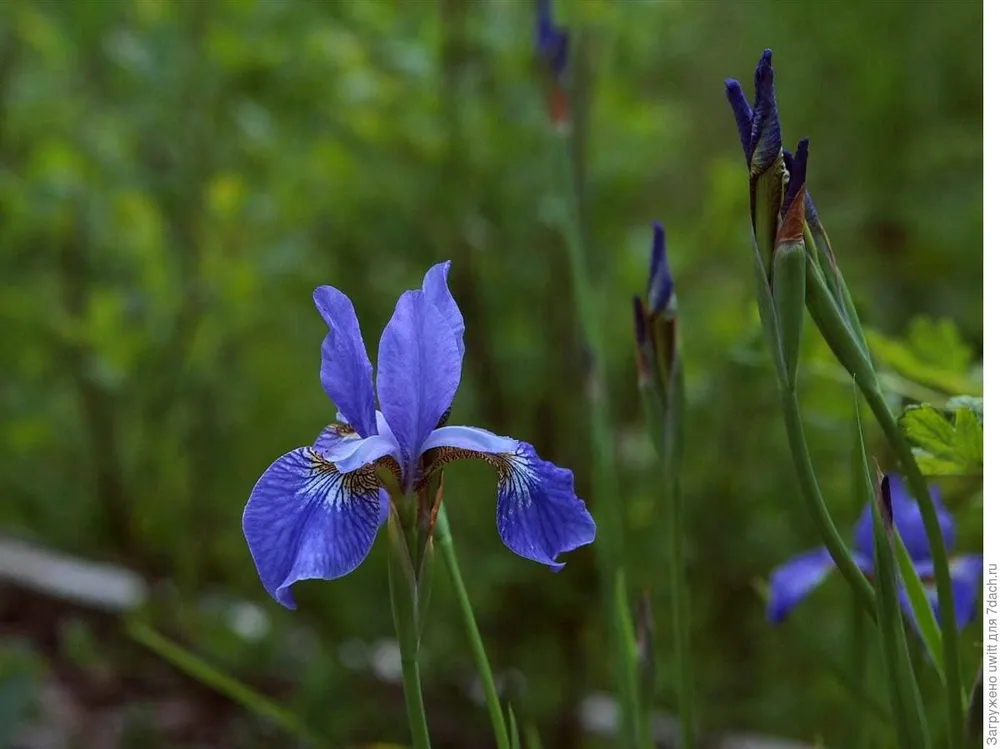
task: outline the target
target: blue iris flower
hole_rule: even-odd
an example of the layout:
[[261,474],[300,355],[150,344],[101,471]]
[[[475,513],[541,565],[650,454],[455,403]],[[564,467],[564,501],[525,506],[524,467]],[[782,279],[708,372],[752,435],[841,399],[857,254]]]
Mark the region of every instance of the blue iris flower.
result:
[[[778,623],[809,593],[822,582],[835,566],[825,547],[795,557],[772,573],[770,580],[770,595],[767,614],[772,623]],[[921,518],[918,503],[908,494],[901,476],[889,475],[894,523],[918,573],[928,587],[928,595],[935,614],[940,622],[940,613],[936,587],[933,583],[933,565],[927,533]],[[960,628],[966,626],[975,614],[983,563],[981,555],[963,555],[952,559],[950,566],[954,591],[956,620]],[[869,575],[874,574],[874,532],[870,510],[865,508],[854,530],[854,559],[862,571]],[[947,549],[950,553],[955,546],[956,532],[954,520],[941,501],[939,488],[932,486],[931,491]],[[905,611],[912,616],[912,610],[905,592],[901,592],[901,602]]]
[[260,577],[267,592],[286,608],[295,608],[290,589],[297,580],[338,578],[354,570],[368,554],[390,507],[387,487],[402,493],[419,492],[433,473],[452,460],[475,458],[491,464],[498,472],[497,528],[504,543],[517,554],[560,570],[558,555],[594,541],[596,530],[594,520],[574,491],[573,472],[541,459],[530,444],[474,427],[444,425],[460,381],[464,344],[464,319],[446,284],[450,261],[433,266],[426,274],[421,289],[403,292],[379,342],[377,376],[373,388],[373,373],[351,300],[337,289],[325,285],[314,292],[314,302],[330,330],[322,345],[321,383],[338,410],[338,423],[327,426],[312,446],[298,448],[277,459],[257,481],[243,514],[243,530]]

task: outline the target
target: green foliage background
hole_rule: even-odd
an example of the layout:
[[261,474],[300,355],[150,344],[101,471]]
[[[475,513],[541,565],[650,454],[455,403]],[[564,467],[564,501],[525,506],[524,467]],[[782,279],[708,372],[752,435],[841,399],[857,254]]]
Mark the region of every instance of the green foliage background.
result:
[[[309,298],[314,286],[330,282],[353,298],[371,352],[401,290],[416,287],[430,263],[452,259],[452,286],[467,323],[465,371],[452,419],[529,439],[546,458],[575,469],[580,496],[589,497],[583,371],[564,248],[549,221],[554,181],[529,0],[132,1],[10,2],[0,5],[0,518],[4,532],[85,556],[129,565],[163,586],[172,604],[159,615],[164,628],[218,665],[290,703],[309,723],[340,742],[407,740],[401,694],[341,663],[345,642],[392,637],[382,537],[362,568],[343,581],[299,585],[299,612],[285,613],[261,590],[240,531],[240,514],[254,481],[274,457],[311,440],[335,414],[317,379],[324,326]],[[922,358],[936,376],[904,371],[904,394],[975,392],[982,334],[982,7],[975,2],[686,2],[562,0],[556,12],[579,29],[592,75],[586,146],[589,249],[604,294],[617,453],[626,503],[631,583],[653,592],[661,708],[672,709],[665,563],[657,525],[659,494],[635,388],[629,296],[645,287],[651,220],[665,222],[681,312],[690,401],[684,484],[690,513],[689,557],[699,718],[708,731],[751,730],[837,745],[855,703],[823,659],[843,662],[851,616],[846,586],[832,580],[777,630],[766,623],[759,587],[774,565],[819,543],[797,492],[753,305],[745,165],[722,85],[728,75],[749,85],[761,48],[772,46],[785,141],[811,136],[810,187],[864,317],[903,363]],[[611,685],[592,549],[574,553],[558,576],[507,553],[494,531],[494,479],[486,466],[450,467],[447,494],[454,534],[491,657],[524,721],[537,721],[548,747],[582,745],[575,712],[582,697]],[[441,746],[488,745],[486,714],[461,700],[473,671],[447,580],[440,574],[422,654],[431,728]],[[846,529],[860,511],[848,500],[852,394],[811,330],[802,387],[818,469],[836,517]],[[196,602],[220,594],[260,602],[272,624],[264,640],[241,640]],[[980,549],[982,530],[977,486],[955,478],[944,485],[965,552]],[[904,336],[916,314],[955,320],[930,348]],[[969,679],[978,665],[977,634],[965,633]],[[259,725],[239,745],[275,745]]]

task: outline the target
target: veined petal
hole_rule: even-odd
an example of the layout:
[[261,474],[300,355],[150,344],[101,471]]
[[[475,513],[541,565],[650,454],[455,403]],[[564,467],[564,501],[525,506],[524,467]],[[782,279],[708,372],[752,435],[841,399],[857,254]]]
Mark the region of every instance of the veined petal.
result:
[[372,548],[380,519],[380,488],[373,470],[344,475],[311,448],[300,448],[283,455],[267,469],[255,485],[243,515],[243,530],[262,583],[270,595],[286,608],[296,608],[290,589],[295,582],[306,579],[333,579],[348,574],[362,562]]
[[[929,540],[920,512],[918,503],[910,495],[901,476],[896,474],[889,474],[894,524],[909,553],[916,565],[930,558]],[[947,510],[942,501],[939,486],[930,486],[930,493],[936,509],[946,548],[949,552],[954,548],[956,537],[954,518]],[[855,527],[855,547],[861,553],[870,557],[874,557],[873,546],[874,538],[870,511],[865,509]]]
[[797,604],[823,581],[834,567],[833,559],[825,548],[819,548],[796,557],[772,572],[769,583],[770,593],[767,608],[768,619],[774,624],[780,623]]
[[447,285],[447,279],[452,261],[446,261],[431,267],[425,275],[422,286],[422,290],[426,298],[440,313],[454,333],[460,361],[464,356],[465,347],[463,338],[465,327],[463,316]]
[[497,528],[502,540],[516,554],[559,570],[565,564],[556,560],[560,554],[592,542],[596,534],[596,526],[584,503],[575,495],[572,472],[541,459],[530,444],[494,434],[486,430],[472,427],[450,426],[435,430],[424,444],[425,450],[437,450],[427,470],[428,475],[454,459],[480,459],[492,465],[498,472]]
[[[969,624],[975,616],[980,589],[983,561],[981,555],[961,555],[951,560],[949,566],[951,576],[957,626],[962,628]],[[940,624],[941,615],[937,587],[933,580],[933,563],[929,560],[914,564],[916,572],[925,580],[925,587],[935,615]],[[908,599],[903,591],[901,598],[905,612],[912,616]]]
[[461,361],[453,328],[422,291],[408,291],[401,296],[380,340],[377,385],[380,407],[399,445],[405,482],[408,486],[413,480],[420,448],[451,404],[460,381]]
[[595,541],[596,525],[582,500],[575,495],[573,475],[571,471],[539,458],[533,446],[521,441],[516,452],[497,455],[498,484],[497,528],[502,540],[516,554],[547,565],[557,571],[565,564],[556,560],[560,554]]
[[322,345],[321,382],[328,395],[346,419],[363,438],[376,433],[374,390],[372,366],[367,355],[354,308],[348,297],[338,290],[329,286],[321,286],[314,291],[314,303],[330,329]]

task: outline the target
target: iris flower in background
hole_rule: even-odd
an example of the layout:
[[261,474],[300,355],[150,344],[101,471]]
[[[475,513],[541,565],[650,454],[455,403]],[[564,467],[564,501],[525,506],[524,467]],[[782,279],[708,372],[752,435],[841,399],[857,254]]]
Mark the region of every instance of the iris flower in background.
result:
[[550,119],[555,125],[562,127],[568,124],[570,112],[569,99],[567,89],[567,76],[569,68],[569,33],[566,28],[556,25],[552,16],[552,0],[536,0],[536,52],[545,66],[548,79],[548,102]]
[[559,555],[595,540],[596,527],[583,502],[574,493],[572,472],[539,458],[530,444],[474,427],[444,426],[460,381],[464,344],[464,320],[447,284],[449,261],[430,268],[420,289],[404,292],[379,342],[376,384],[353,306],[345,294],[327,285],[316,289],[313,301],[330,329],[322,345],[321,383],[338,410],[338,423],[328,426],[312,446],[295,449],[276,460],[257,481],[243,514],[243,530],[260,577],[267,592],[286,608],[296,607],[289,588],[300,579],[336,579],[356,569],[372,548],[378,528],[389,513],[389,492],[406,494],[420,491],[432,474],[451,461],[471,458],[485,461],[498,471],[497,527],[502,540],[514,553],[560,570]]
[[536,47],[539,55],[545,62],[554,78],[558,79],[562,78],[567,68],[569,41],[569,33],[565,28],[556,25],[552,17],[552,0],[536,0],[537,17],[536,22]]
[[[809,593],[822,582],[835,566],[826,548],[820,548],[794,558],[774,571],[770,579],[770,594],[767,613],[771,623],[779,623]],[[937,593],[933,581],[933,566],[927,534],[920,515],[918,503],[908,494],[901,476],[889,475],[894,523],[918,573],[925,582],[936,617],[941,621]],[[967,625],[975,614],[983,563],[981,555],[963,555],[953,558],[950,567],[955,595],[955,613],[959,627]],[[866,507],[854,530],[854,558],[859,567],[868,575],[874,574],[874,532],[870,510]],[[955,545],[956,533],[954,519],[942,504],[939,488],[933,486],[931,490],[947,548],[950,554]],[[901,592],[901,602],[906,610],[910,610],[906,594]]]

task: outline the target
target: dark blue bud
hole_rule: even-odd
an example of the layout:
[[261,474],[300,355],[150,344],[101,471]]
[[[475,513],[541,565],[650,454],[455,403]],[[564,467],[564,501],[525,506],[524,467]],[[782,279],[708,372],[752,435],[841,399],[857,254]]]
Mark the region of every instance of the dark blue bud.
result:
[[[793,157],[789,151],[784,151],[784,162],[789,175],[789,179],[785,189],[785,195],[781,210],[782,215],[786,214],[790,205],[804,187],[806,179],[809,139],[805,138],[799,141],[796,153]],[[806,203],[812,203],[808,199]]]
[[561,78],[566,70],[569,57],[569,34],[567,29],[556,25],[552,18],[551,0],[536,0],[537,16],[536,21],[536,48],[538,54],[546,64],[555,78]]
[[884,475],[879,471],[879,477],[878,508],[880,517],[885,527],[888,531],[892,531],[893,527],[893,511],[891,491],[891,482],[889,477]]
[[648,331],[645,311],[641,299],[637,296],[633,296],[634,323],[636,343],[640,349],[647,345],[648,341]]
[[736,121],[742,146],[749,167],[752,153],[751,146],[751,140],[753,116],[753,111],[738,81],[731,79],[726,79],[726,93]]
[[663,226],[658,222],[653,223],[653,242],[647,295],[650,316],[655,316],[662,313],[670,305],[674,291],[674,282],[667,263],[665,235]]
[[750,165],[752,174],[759,174],[768,168],[781,153],[781,133],[774,87],[774,73],[771,62],[772,54],[770,49],[765,49],[759,62],[755,74],[755,92],[750,143],[751,158]]

